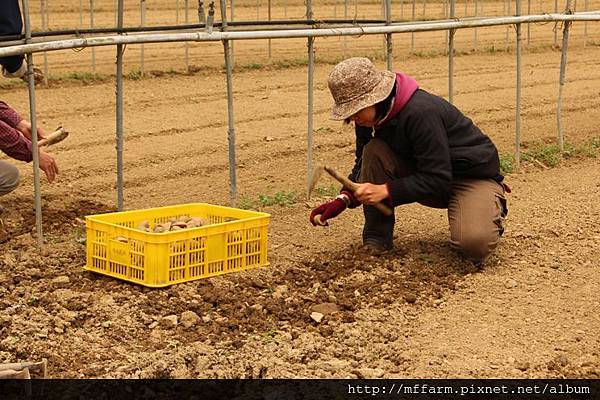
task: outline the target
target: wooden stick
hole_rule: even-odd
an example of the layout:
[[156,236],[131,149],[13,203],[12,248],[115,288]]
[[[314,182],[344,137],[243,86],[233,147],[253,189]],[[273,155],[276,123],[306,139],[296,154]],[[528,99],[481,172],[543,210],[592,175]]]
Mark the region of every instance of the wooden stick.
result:
[[57,130],[48,135],[45,139],[41,139],[38,143],[39,148],[40,147],[45,146],[49,146],[57,143],[65,139],[69,134],[69,132],[65,130],[61,127],[60,126]]
[[0,371],[11,370],[20,370],[26,368],[32,368],[37,369],[35,368],[41,367],[45,372],[47,363],[46,359],[41,360],[43,361],[37,362],[28,362],[10,363],[6,363],[0,364]]
[[[326,166],[325,165],[324,170],[328,173],[335,179],[354,193],[357,188],[358,188],[359,184],[351,181],[347,178],[341,175],[336,171],[330,167]],[[384,204],[379,202],[372,205],[385,215],[389,216],[393,214],[393,210]]]
[[28,367],[18,371],[13,369],[9,369],[0,371],[0,379],[31,379],[31,378]]

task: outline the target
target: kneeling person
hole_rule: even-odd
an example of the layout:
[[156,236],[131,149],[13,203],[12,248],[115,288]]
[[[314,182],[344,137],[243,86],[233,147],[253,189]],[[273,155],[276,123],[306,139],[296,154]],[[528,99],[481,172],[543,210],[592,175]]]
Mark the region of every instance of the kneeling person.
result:
[[385,216],[372,205],[381,201],[393,207],[416,202],[430,207],[447,209],[452,245],[475,263],[482,263],[496,247],[503,232],[503,220],[507,213],[505,191],[509,191],[500,173],[498,152],[494,144],[473,122],[447,101],[420,88],[415,80],[405,74],[379,70],[366,58],[350,58],[335,66],[328,78],[328,86],[335,102],[330,118],[354,123],[356,139],[355,164],[348,178],[360,184],[354,193],[344,187],[337,198],[314,209],[309,220],[316,226],[315,216],[319,215],[322,223],[338,215],[347,208],[354,208],[362,204],[364,213],[363,245],[380,250],[387,250],[393,248],[394,215]]

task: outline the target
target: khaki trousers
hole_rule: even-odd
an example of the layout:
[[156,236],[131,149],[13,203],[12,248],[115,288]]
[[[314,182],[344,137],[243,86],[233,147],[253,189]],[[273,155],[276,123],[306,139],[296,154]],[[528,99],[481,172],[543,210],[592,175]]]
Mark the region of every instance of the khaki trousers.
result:
[[[436,208],[447,208],[450,233],[450,242],[453,248],[461,252],[468,258],[477,262],[485,260],[497,246],[503,231],[503,222],[507,213],[507,209],[503,186],[491,179],[455,179],[452,183],[452,188],[449,200],[435,197],[418,201],[423,205]],[[394,179],[405,177],[413,173],[414,169],[396,155],[384,141],[374,138],[366,145],[363,151],[359,181],[377,184],[382,184]]]
[[0,161],[0,196],[7,194],[14,190],[18,186],[19,182],[19,172],[17,168],[13,165],[4,161]]

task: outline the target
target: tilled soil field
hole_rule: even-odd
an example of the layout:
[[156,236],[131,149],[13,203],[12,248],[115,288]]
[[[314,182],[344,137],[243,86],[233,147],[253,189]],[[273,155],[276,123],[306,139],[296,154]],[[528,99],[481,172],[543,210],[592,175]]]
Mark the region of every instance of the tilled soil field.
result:
[[[509,197],[509,217],[503,242],[483,270],[478,270],[450,251],[445,211],[410,205],[396,209],[395,250],[378,258],[360,250],[361,211],[347,211],[325,228],[313,228],[308,221],[309,208],[326,200],[325,194],[306,201],[306,67],[265,64],[261,68],[237,70],[234,77],[235,111],[237,142],[238,203],[271,213],[268,267],[157,289],[146,288],[81,270],[85,260],[83,216],[116,210],[114,115],[114,86],[112,79],[87,82],[72,78],[37,89],[38,124],[50,129],[61,124],[72,132],[67,140],[51,149],[62,171],[56,184],[42,183],[45,245],[40,253],[35,248],[31,165],[19,164],[23,182],[16,191],[0,200],[5,209],[0,239],[0,362],[47,358],[52,377],[279,377],[600,377],[599,302],[596,291],[600,281],[600,166],[596,158],[575,156],[561,160],[554,169],[541,162],[527,163],[506,178],[514,191]],[[212,67],[187,74],[170,73],[125,81],[125,208],[134,209],[195,202],[229,205],[225,80],[218,61],[205,60]],[[456,57],[455,103],[490,136],[504,155],[513,152],[515,115],[515,56],[509,52],[475,52]],[[555,140],[560,52],[545,45],[524,52],[522,130],[524,151]],[[599,46],[571,43],[563,103],[563,120],[567,141],[577,147],[599,136],[600,98]],[[315,69],[315,162],[327,163],[345,173],[353,163],[353,130],[328,120],[330,101],[325,82],[332,65],[325,56]],[[447,57],[398,54],[393,65],[416,78],[426,91],[447,95]],[[20,84],[2,89],[2,99],[27,115],[27,89]],[[70,71],[70,53],[59,53],[51,70]],[[321,192],[328,192],[333,182],[322,177]],[[319,323],[309,317],[314,310],[325,315]],[[504,38],[502,29],[495,37],[500,43]],[[282,206],[264,200],[278,198]],[[235,46],[243,54],[244,42]]]

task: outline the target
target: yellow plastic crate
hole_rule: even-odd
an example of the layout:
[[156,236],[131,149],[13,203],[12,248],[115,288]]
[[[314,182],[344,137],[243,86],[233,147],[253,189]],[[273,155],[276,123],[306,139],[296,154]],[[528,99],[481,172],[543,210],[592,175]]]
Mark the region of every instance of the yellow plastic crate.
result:
[[[267,232],[270,215],[265,213],[199,203],[86,216],[87,238],[87,257],[85,269],[150,287],[164,287],[174,284],[268,265],[267,256]],[[184,217],[201,217],[210,223],[201,227],[161,233],[153,233],[136,229],[144,221],[149,221],[151,228],[156,224],[167,222],[172,218]]]

